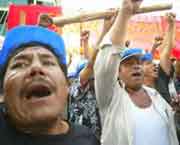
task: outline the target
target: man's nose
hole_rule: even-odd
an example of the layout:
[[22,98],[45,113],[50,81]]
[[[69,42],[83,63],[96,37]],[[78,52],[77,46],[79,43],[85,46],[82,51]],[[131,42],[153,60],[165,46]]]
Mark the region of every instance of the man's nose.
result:
[[133,64],[133,69],[137,69],[135,70],[140,69],[142,68],[142,65],[136,64],[134,66]]
[[45,75],[44,70],[43,72],[43,67],[40,61],[36,60],[32,63],[32,65],[31,66],[29,75],[32,77],[36,75]]
[[33,77],[37,75],[41,75],[41,76],[45,75],[45,74],[42,68],[40,67],[32,67],[29,74],[32,78]]

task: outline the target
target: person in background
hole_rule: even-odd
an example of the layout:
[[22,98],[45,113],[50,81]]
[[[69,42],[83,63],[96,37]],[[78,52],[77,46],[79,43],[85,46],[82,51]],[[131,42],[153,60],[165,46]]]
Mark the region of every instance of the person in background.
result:
[[[113,22],[112,17],[108,19],[104,20],[104,24],[102,32],[99,37],[94,47],[94,50],[89,58],[88,62],[83,64],[81,71],[78,71],[79,73],[78,81],[77,81],[71,85],[69,103],[69,113],[68,117],[71,122],[73,122],[84,125],[88,127],[95,133],[96,137],[100,140],[101,132],[101,127],[99,111],[97,104],[95,93],[94,84],[94,73],[93,69],[95,60],[98,53],[98,48],[103,38],[110,28]],[[87,41],[88,43],[88,39],[83,42],[85,48],[86,47],[88,46]],[[89,37],[82,37],[87,39]]]
[[176,58],[175,68],[174,83],[177,94],[179,98],[175,97],[173,100],[172,105],[175,105],[176,106],[176,110],[177,110],[175,114],[175,120],[177,131],[177,133],[179,141],[180,141],[180,111],[179,106],[180,106],[179,102],[180,94],[180,58]]
[[152,49],[152,53],[146,53],[143,58],[143,66],[145,74],[144,83],[144,84],[148,86],[156,89],[169,104],[171,103],[171,97],[169,87],[169,83],[172,78],[173,78],[174,70],[173,65],[170,58],[171,53],[171,49],[174,47],[175,41],[175,33],[176,29],[175,20],[175,14],[171,13],[167,13],[166,18],[166,19],[168,23],[168,28],[164,39],[161,43],[162,39],[163,38],[156,38],[155,42],[153,46],[155,46],[152,48],[156,48],[162,43],[160,57],[160,59],[159,64],[155,63],[154,62],[153,57],[153,53],[155,50],[156,49]]
[[[166,19],[168,23],[168,29],[164,40],[160,37],[156,37],[155,42],[152,49],[152,53],[146,53],[143,57],[143,65],[145,77],[144,78],[144,84],[150,87],[155,88],[170,105],[176,110],[175,117],[175,121],[177,133],[179,141],[180,141],[180,123],[179,118],[180,120],[180,115],[178,115],[179,109],[176,109],[180,106],[179,101],[180,101],[180,97],[176,92],[176,90],[173,79],[174,75],[174,68],[173,64],[171,60],[171,50],[174,46],[175,40],[175,33],[176,29],[175,20],[175,14],[171,13],[167,13],[166,18]],[[159,64],[155,64],[153,59],[153,55],[156,49],[156,48],[161,45],[160,61]]]
[[178,58],[176,59],[175,68],[175,85],[177,93],[180,94],[180,58]]
[[141,59],[143,54],[142,49],[134,48],[124,48],[126,37],[128,22],[131,17],[134,13],[139,7],[142,1],[140,0],[123,0],[122,4],[111,30],[111,38],[112,46],[108,46],[100,50],[97,56],[94,68],[95,83],[95,87],[97,100],[99,107],[101,119],[102,127],[102,136],[101,141],[102,145],[179,145],[177,138],[174,121],[173,111],[170,106],[156,90],[143,85],[144,74],[142,61]]

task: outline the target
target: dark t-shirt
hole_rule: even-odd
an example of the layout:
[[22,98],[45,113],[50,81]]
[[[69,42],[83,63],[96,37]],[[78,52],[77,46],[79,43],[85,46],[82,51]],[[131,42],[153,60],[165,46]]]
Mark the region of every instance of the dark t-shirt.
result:
[[175,79],[175,85],[177,93],[180,94],[180,77],[179,77]]
[[[174,67],[172,66],[170,75],[167,75],[160,66],[159,64],[159,66],[158,79],[156,81],[155,88],[168,103],[170,104],[171,100],[171,96],[170,96],[168,84],[169,84],[170,80],[173,76],[174,71]],[[180,142],[180,113],[177,113],[176,111],[175,116],[175,122],[177,133],[178,139]]]
[[99,141],[96,138],[87,128],[82,126],[72,124],[71,123],[69,132],[67,134],[59,135],[48,135],[34,136],[17,131],[7,120],[6,115],[4,115],[2,106],[1,108],[0,106],[0,144],[5,145],[100,145]]
[[155,84],[155,88],[168,103],[170,103],[171,99],[169,91],[168,83],[169,85],[170,80],[172,77],[174,70],[173,65],[172,67],[170,75],[167,75],[163,70],[159,64],[158,77],[156,80]]

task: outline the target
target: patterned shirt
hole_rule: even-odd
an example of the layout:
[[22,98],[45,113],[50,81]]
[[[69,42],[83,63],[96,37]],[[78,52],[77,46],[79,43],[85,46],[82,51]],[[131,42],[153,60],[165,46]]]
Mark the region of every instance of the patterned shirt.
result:
[[98,139],[100,139],[101,129],[100,122],[100,118],[96,100],[95,93],[94,89],[91,89],[89,84],[82,88],[80,81],[76,80],[71,84],[70,91],[68,110],[68,120],[71,122],[78,124],[84,125],[91,129],[95,134]]

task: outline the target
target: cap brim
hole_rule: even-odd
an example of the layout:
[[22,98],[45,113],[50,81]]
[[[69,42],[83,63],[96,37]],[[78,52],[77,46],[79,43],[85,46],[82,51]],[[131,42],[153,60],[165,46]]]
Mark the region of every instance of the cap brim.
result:
[[140,53],[135,53],[124,57],[120,60],[120,64],[121,63],[126,60],[130,58],[131,57],[135,56],[139,56],[140,57],[144,55]]

